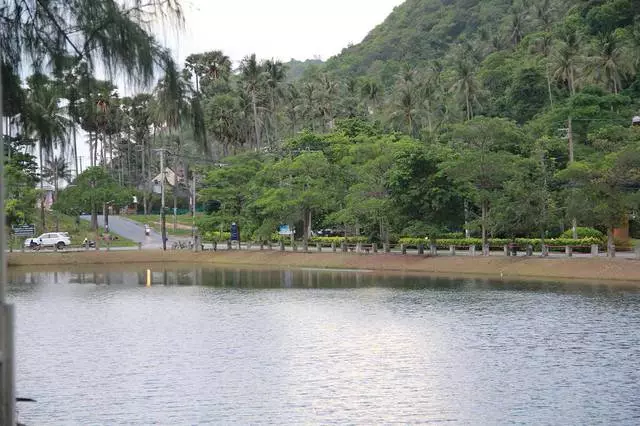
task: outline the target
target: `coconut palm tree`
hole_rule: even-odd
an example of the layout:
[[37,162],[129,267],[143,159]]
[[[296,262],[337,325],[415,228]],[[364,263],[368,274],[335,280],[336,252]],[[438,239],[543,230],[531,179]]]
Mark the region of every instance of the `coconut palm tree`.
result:
[[463,57],[458,57],[454,64],[454,70],[456,75],[454,83],[451,88],[451,91],[457,94],[464,101],[466,117],[467,121],[472,119],[474,116],[473,108],[474,104],[477,104],[477,97],[480,91],[480,85],[475,74],[475,68],[470,59]]
[[[55,156],[54,157],[46,161],[46,165],[42,173],[42,177],[52,183],[54,187],[53,203],[57,200],[60,180],[68,182],[72,180],[72,174],[65,159],[61,157]],[[59,220],[56,214],[55,231],[59,231]]]
[[616,95],[621,89],[623,78],[632,72],[631,62],[628,60],[629,56],[615,33],[608,33],[602,34],[597,38],[595,49],[595,55],[588,58],[587,68],[591,73],[595,81],[602,83]]
[[273,136],[275,141],[277,142],[279,137],[278,132],[277,111],[278,101],[283,97],[282,83],[286,77],[286,68],[281,61],[275,60],[267,60],[264,65],[266,73],[266,81],[269,91],[271,115],[271,126],[273,130]]
[[364,81],[361,87],[361,96],[367,103],[369,114],[373,115],[380,101],[381,91],[379,83],[375,80],[368,78],[364,80]]
[[[64,110],[59,104],[60,96],[55,86],[47,77],[40,74],[35,74],[28,79],[27,100],[24,113],[25,129],[38,140],[40,175],[44,176],[45,157],[49,157],[53,153],[54,149],[59,147],[64,150],[67,132],[70,126],[70,121],[66,115]],[[41,219],[42,229],[46,229],[45,216],[44,193],[43,178],[40,182],[41,196]]]
[[261,148],[260,131],[259,127],[258,110],[258,97],[260,93],[264,79],[264,68],[262,64],[258,63],[255,53],[243,59],[240,66],[241,82],[244,89],[251,97],[251,105],[253,117],[255,144],[255,148],[259,151]]

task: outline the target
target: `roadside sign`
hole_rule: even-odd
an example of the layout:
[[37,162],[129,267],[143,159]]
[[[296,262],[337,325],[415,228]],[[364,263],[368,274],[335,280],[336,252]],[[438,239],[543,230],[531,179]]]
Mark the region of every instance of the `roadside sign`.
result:
[[29,225],[13,225],[12,228],[14,235],[18,237],[33,237],[35,234],[35,225],[31,224]]
[[292,232],[290,230],[289,225],[281,225],[279,228],[279,232],[277,232],[281,235],[285,235],[287,236],[291,235]]
[[237,224],[235,222],[231,224],[230,235],[231,233],[231,241],[240,241],[239,229]]

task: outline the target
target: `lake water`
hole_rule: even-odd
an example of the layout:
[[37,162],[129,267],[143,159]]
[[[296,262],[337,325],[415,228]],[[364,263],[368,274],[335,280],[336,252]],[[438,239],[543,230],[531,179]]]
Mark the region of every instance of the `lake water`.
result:
[[29,425],[76,425],[321,424],[449,423],[454,424],[640,424],[640,292],[619,287],[570,283],[508,283],[474,279],[449,279],[342,271],[177,268],[151,271],[149,284],[145,269],[116,272],[73,271],[42,273],[10,271],[10,299],[17,309],[17,396],[37,399],[35,403],[18,402],[19,420]]

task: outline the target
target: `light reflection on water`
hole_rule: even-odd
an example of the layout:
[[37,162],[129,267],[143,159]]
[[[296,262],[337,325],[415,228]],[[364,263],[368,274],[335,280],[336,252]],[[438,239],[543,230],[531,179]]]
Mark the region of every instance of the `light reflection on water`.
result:
[[640,420],[640,379],[637,367],[640,363],[640,292],[607,286],[534,282],[507,283],[476,279],[457,279],[314,270],[203,269],[198,267],[151,271],[151,287],[147,287],[146,269],[130,269],[123,272],[91,271],[11,272],[10,298],[17,310],[18,395],[37,399],[37,403],[19,405],[21,421],[31,425],[62,424],[252,424],[355,423],[359,424],[445,422],[469,424],[527,423],[534,424],[637,424]]

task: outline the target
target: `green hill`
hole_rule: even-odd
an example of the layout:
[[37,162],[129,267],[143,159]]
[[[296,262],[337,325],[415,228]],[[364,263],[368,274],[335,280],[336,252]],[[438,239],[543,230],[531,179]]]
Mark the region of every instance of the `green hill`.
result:
[[317,59],[309,59],[302,61],[292,59],[284,64],[287,70],[287,81],[294,82],[298,80],[303,77],[308,70],[314,67],[318,67],[324,64],[323,60]]
[[401,64],[417,65],[430,61],[445,59],[455,47],[461,45],[470,45],[481,60],[492,52],[514,49],[528,34],[544,31],[557,31],[558,24],[567,18],[567,14],[574,14],[582,19],[591,35],[607,32],[633,24],[638,9],[632,0],[550,0],[525,1],[505,0],[407,0],[390,14],[383,23],[372,30],[361,43],[346,48],[338,55],[328,60],[326,69],[341,75],[353,75],[374,74],[387,81],[398,72]]

